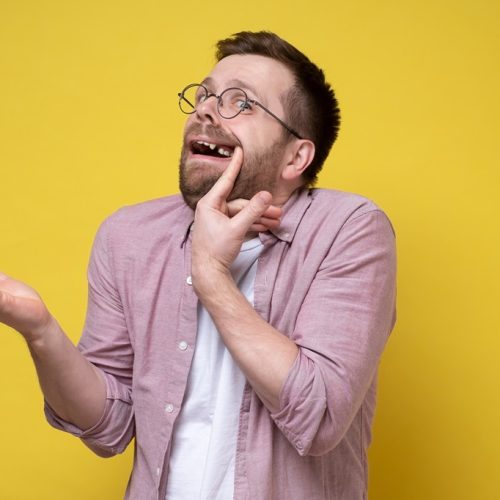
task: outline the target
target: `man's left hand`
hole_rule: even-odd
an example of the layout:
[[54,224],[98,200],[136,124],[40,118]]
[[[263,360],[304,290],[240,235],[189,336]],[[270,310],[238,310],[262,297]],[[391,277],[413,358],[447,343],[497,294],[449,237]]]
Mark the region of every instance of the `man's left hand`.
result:
[[[240,250],[245,237],[253,231],[256,223],[260,224],[268,217],[275,219],[281,215],[281,208],[271,206],[272,195],[265,191],[259,192],[248,201],[240,204],[241,208],[234,216],[231,211],[236,203],[226,201],[233,187],[242,163],[242,150],[237,148],[228,167],[211,189],[197,204],[192,241],[192,284],[199,299],[210,315],[226,347],[266,407],[273,413],[280,409],[280,393],[284,382],[298,354],[297,345],[263,319],[238,289],[230,273],[230,267]],[[277,226],[275,221],[271,224]]]
[[192,250],[192,265],[193,279],[201,274],[206,275],[208,271],[228,273],[231,265],[238,254],[245,237],[249,232],[276,228],[279,224],[280,208],[271,206],[272,196],[268,191],[262,191],[254,195],[249,201],[242,200],[226,201],[232,190],[243,161],[243,153],[241,148],[237,146],[229,165],[211,189],[198,203],[196,208]]

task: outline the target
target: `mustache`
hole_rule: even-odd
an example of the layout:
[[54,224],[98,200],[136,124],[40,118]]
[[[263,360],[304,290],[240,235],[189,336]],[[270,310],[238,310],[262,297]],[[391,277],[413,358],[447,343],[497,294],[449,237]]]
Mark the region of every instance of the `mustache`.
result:
[[213,125],[209,124],[203,125],[199,123],[191,123],[185,130],[184,137],[191,135],[202,135],[206,136],[211,139],[215,142],[219,142],[229,146],[242,146],[241,142],[239,141],[237,137],[232,134],[224,132],[219,128]]

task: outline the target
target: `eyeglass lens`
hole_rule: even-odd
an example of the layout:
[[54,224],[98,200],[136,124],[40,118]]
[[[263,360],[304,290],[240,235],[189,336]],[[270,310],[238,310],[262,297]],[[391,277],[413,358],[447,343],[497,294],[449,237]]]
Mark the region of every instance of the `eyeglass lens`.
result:
[[[222,117],[228,119],[233,118],[248,107],[248,99],[246,94],[242,89],[234,88],[230,88],[223,91],[219,97],[217,103],[219,112]],[[198,105],[210,97],[215,97],[214,93],[210,95],[203,85],[190,85],[181,93],[179,103],[181,110],[185,113],[189,114],[193,113]]]

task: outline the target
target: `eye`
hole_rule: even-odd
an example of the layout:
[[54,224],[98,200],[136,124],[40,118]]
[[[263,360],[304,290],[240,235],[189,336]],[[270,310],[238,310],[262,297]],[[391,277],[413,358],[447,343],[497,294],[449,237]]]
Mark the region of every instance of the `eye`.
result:
[[203,103],[206,99],[207,98],[206,93],[202,90],[203,91],[198,91],[196,95],[196,103],[198,104]]
[[253,107],[251,103],[247,100],[243,99],[240,99],[237,103],[237,107],[242,111],[249,110],[247,111],[251,111]]
[[247,111],[251,109],[251,107],[248,102],[248,99],[245,93],[240,89],[235,88],[231,88],[224,91],[221,95],[222,105],[225,109],[230,110],[235,113],[239,113],[243,111]]

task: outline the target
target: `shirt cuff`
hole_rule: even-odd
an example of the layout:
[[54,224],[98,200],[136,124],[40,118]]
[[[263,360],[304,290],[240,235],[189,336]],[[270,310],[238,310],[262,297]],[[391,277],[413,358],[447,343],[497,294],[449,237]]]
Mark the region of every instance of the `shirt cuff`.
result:
[[55,428],[71,434],[79,438],[93,451],[100,456],[107,457],[123,452],[133,436],[134,428],[134,421],[131,391],[109,374],[103,373],[106,384],[106,401],[104,411],[96,424],[87,429],[83,429],[61,418],[48,403],[44,400],[44,413],[49,424]]

